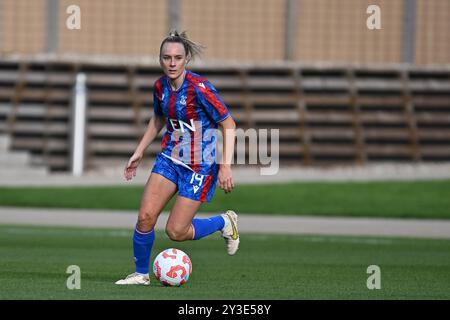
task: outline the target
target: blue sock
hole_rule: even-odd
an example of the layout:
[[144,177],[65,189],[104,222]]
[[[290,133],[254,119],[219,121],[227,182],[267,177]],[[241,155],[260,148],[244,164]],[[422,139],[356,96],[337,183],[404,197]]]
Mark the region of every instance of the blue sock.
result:
[[224,218],[220,215],[205,219],[194,219],[192,220],[192,224],[194,228],[194,236],[193,240],[197,240],[202,238],[212,233],[222,229],[223,228],[225,223]]
[[150,262],[150,257],[151,251],[155,237],[155,233],[154,230],[145,233],[138,231],[136,226],[133,237],[133,250],[136,269],[136,272],[146,274],[149,272]]

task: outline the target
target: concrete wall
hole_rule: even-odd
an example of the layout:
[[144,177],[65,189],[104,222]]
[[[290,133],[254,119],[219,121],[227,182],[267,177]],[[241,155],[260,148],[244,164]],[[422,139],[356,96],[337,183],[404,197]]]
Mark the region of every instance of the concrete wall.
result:
[[[230,61],[267,63],[284,60],[288,56],[286,38],[294,48],[290,59],[302,62],[359,63],[395,63],[402,62],[404,20],[405,14],[405,0],[188,0],[114,0],[0,0],[0,54],[22,53],[27,54],[43,53],[47,51],[48,17],[48,3],[59,3],[57,14],[58,24],[56,46],[57,53],[100,54],[157,57],[160,43],[174,22],[169,20],[169,7],[175,4],[178,13],[180,29],[187,30],[190,38],[207,46],[203,59],[207,61]],[[447,37],[450,26],[450,0],[410,0],[416,3],[416,26],[412,42],[414,62],[421,65],[450,63],[450,45]],[[65,9],[72,4],[80,6],[82,15],[82,30],[68,30],[65,23],[68,16]],[[381,7],[382,30],[370,30],[366,27],[367,7],[373,4]],[[289,1],[294,6],[293,20],[286,19],[289,15]],[[288,30],[292,36],[286,37]]]
[[[337,1],[321,0],[304,0],[299,2],[297,15],[298,19],[296,51],[296,59],[305,62],[333,62],[346,63],[350,62],[367,63],[381,63],[400,62],[401,58],[402,6],[404,1],[398,0],[386,0],[382,1],[364,0],[341,0]],[[370,4],[378,4],[381,9],[381,30],[369,30],[365,22],[369,16],[365,11]]]

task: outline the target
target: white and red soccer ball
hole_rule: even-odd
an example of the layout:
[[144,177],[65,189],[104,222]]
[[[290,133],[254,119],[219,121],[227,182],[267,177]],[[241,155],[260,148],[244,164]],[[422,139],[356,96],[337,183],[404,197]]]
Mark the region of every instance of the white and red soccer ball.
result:
[[188,255],[184,252],[178,249],[171,248],[165,250],[158,254],[154,261],[153,266],[153,272],[158,280],[165,286],[180,286],[187,282],[192,272],[192,264],[190,259]]

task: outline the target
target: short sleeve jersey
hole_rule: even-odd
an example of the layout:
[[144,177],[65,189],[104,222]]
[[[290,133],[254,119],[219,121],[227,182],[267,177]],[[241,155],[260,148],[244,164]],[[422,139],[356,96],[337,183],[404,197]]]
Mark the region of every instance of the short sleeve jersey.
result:
[[215,148],[218,123],[226,119],[230,114],[227,107],[212,84],[205,78],[190,71],[186,71],[184,81],[178,90],[172,90],[167,76],[163,76],[154,83],[154,114],[165,117],[167,125],[161,144],[162,151],[164,155],[182,162],[190,167],[194,172],[207,173],[216,162],[211,160],[211,155],[215,159]]

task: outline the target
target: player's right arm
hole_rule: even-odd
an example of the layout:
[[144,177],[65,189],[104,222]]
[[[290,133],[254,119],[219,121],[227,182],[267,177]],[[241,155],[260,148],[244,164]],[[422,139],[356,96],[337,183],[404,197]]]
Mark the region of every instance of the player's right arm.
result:
[[157,135],[165,125],[165,118],[162,111],[161,104],[163,98],[162,89],[161,79],[159,79],[154,83],[153,98],[153,108],[154,114],[150,119],[146,130],[134,153],[129,160],[124,170],[124,176],[127,180],[131,180],[136,174],[136,170],[139,164],[143,157],[145,151],[148,147],[153,141]]
[[148,147],[153,141],[164,126],[165,124],[165,117],[154,114],[150,119],[146,130],[135,151],[129,160],[124,170],[124,176],[127,180],[131,180],[136,174],[136,170],[140,163],[143,157],[145,151]]

